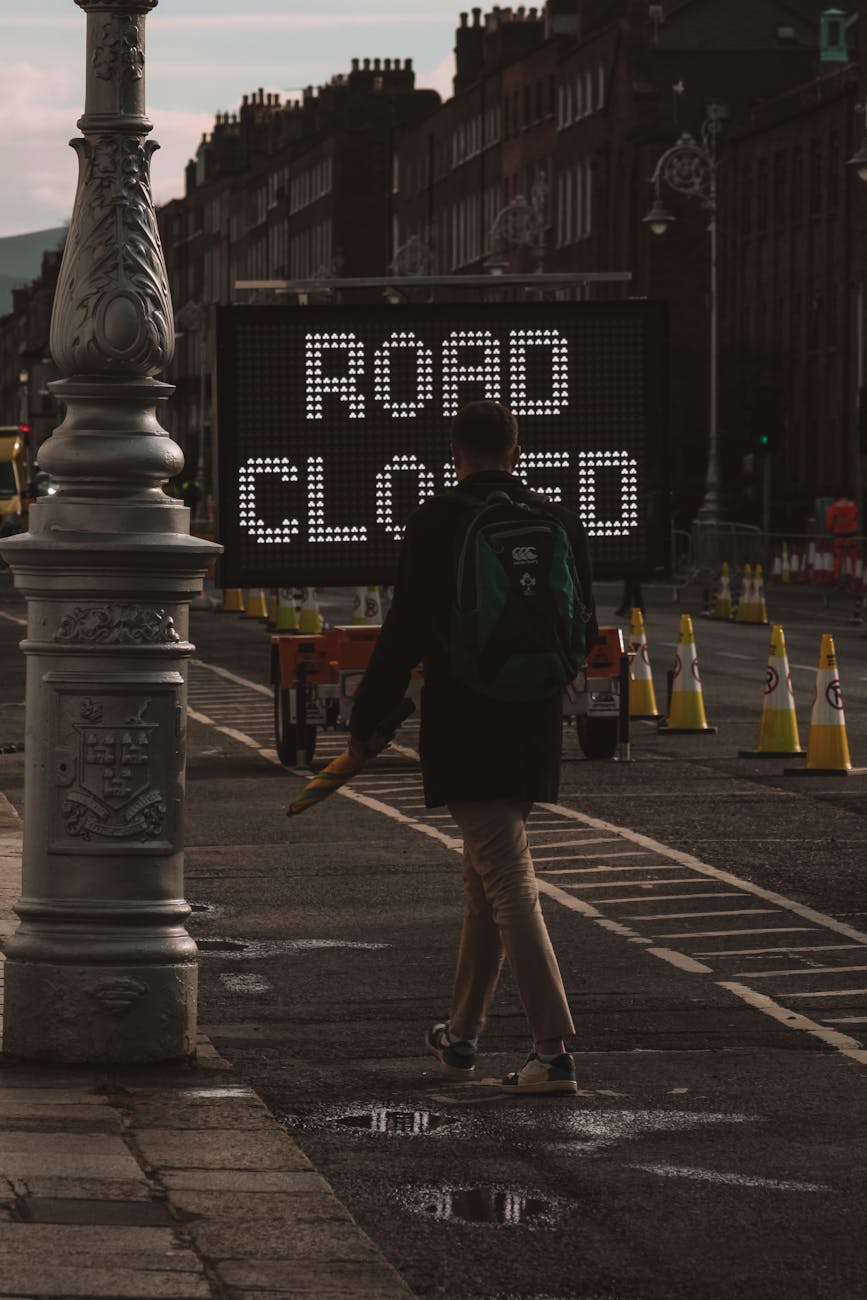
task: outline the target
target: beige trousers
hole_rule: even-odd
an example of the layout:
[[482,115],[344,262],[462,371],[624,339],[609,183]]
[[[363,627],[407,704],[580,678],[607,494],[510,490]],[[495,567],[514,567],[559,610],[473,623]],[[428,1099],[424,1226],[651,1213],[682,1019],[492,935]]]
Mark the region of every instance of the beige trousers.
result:
[[477,1038],[485,1024],[487,1013],[497,985],[504,958],[508,958],[534,1042],[565,1037],[575,1032],[558,964],[539,904],[538,888],[525,827],[533,804],[509,800],[451,803],[448,808],[464,837],[464,919],[456,970],[453,1002],[449,1021],[453,1034],[466,1039]]

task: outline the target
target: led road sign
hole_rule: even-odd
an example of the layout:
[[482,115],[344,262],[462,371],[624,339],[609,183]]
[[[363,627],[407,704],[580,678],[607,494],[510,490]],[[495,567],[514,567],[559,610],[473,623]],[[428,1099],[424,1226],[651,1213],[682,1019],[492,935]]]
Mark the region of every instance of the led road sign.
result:
[[225,547],[220,574],[223,586],[346,585],[392,582],[406,517],[427,497],[455,485],[448,444],[450,420],[464,403],[483,397],[502,401],[518,416],[522,454],[517,471],[533,489],[578,511],[589,531],[596,573],[601,577],[648,573],[666,567],[668,522],[663,447],[666,359],[664,310],[660,304],[638,301],[603,303],[516,303],[227,307],[217,312],[217,429],[220,539]]

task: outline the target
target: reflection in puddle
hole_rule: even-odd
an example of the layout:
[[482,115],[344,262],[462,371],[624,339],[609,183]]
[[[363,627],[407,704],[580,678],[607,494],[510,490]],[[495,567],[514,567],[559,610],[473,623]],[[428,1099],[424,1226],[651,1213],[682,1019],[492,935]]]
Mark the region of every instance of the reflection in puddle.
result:
[[516,1188],[449,1188],[436,1192],[431,1200],[424,1201],[421,1206],[422,1211],[440,1220],[459,1220],[463,1222],[508,1225],[514,1225],[546,1215],[550,1209],[549,1203],[539,1197],[533,1197]]
[[272,991],[273,985],[266,979],[258,975],[246,973],[238,974],[229,974],[224,972],[220,974],[220,980],[223,985],[232,992],[254,995]]
[[375,1133],[413,1135],[429,1132],[454,1121],[447,1117],[425,1110],[400,1111],[381,1107],[374,1107],[368,1112],[359,1114],[343,1115],[336,1118],[335,1123]]
[[241,957],[247,959],[272,957],[295,953],[324,949],[382,950],[390,945],[380,943],[331,939],[244,940],[220,937],[196,939],[197,947],[205,955],[212,951],[224,958]]

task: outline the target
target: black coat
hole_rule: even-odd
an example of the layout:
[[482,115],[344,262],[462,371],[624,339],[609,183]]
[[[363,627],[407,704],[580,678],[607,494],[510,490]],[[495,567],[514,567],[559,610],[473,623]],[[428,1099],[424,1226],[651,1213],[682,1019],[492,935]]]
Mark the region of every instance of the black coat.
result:
[[[412,667],[424,662],[420,746],[426,805],[505,798],[527,801],[552,801],[558,794],[562,729],[562,700],[559,694],[539,702],[504,703],[470,690],[453,676],[443,643],[455,587],[454,565],[455,531],[462,508],[460,501],[446,494],[428,499],[407,521],[393,601],[356,698],[350,724],[352,737],[365,741],[377,723],[395,708],[406,691]],[[564,524],[572,544],[583,602],[593,611],[591,563],[585,529],[577,515],[530,492],[520,480],[504,471],[480,471],[463,478],[460,489],[483,499],[504,486],[516,499],[542,503]],[[588,628],[588,645],[596,635],[595,612]]]

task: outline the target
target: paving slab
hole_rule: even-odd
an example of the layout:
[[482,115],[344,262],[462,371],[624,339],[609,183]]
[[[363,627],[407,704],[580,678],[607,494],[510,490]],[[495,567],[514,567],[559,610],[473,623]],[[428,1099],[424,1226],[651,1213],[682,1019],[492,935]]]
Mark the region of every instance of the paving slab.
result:
[[137,1144],[144,1160],[155,1170],[162,1168],[187,1168],[257,1170],[266,1169],[296,1171],[309,1170],[313,1167],[295,1143],[274,1124],[270,1133],[247,1132],[239,1133],[233,1129],[189,1131],[166,1129],[145,1129],[137,1133]]

